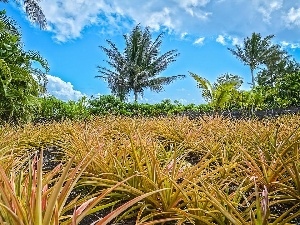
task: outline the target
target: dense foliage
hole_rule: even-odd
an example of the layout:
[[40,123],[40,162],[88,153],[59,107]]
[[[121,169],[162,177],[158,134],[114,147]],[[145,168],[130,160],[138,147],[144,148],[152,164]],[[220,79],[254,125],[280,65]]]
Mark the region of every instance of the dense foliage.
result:
[[[264,108],[282,108],[292,106],[299,106],[299,101],[300,97],[299,92],[297,89],[299,85],[300,64],[279,45],[271,43],[272,38],[274,38],[274,35],[270,35],[262,39],[261,34],[253,33],[251,37],[245,38],[242,46],[236,45],[236,49],[229,49],[232,53],[246,65],[250,67],[252,82],[252,88],[250,92],[256,93],[256,97],[261,98],[259,99],[260,105]],[[257,74],[253,74],[255,70],[257,70]]]
[[39,103],[41,107],[36,111],[34,120],[35,122],[56,121],[61,121],[67,119],[75,120],[88,119],[94,116],[100,116],[113,115],[137,117],[142,117],[140,116],[148,117],[174,115],[179,115],[188,112],[195,112],[202,113],[209,112],[213,109],[209,105],[205,104],[199,105],[191,104],[185,105],[177,101],[173,103],[167,99],[155,104],[141,103],[132,102],[134,103],[124,102],[115,96],[109,95],[105,95],[95,98],[88,99],[85,97],[77,101],[71,101],[65,102],[52,96],[40,98]]
[[[16,122],[30,120],[33,116],[34,111],[38,108],[38,96],[43,93],[46,82],[46,77],[45,73],[49,71],[47,61],[41,57],[39,53],[35,51],[23,51],[23,44],[21,41],[21,35],[14,21],[6,16],[5,11],[1,11],[0,14],[0,120]],[[39,63],[43,70],[39,69],[33,67],[33,63]]]
[[[200,118],[203,114],[210,115],[216,114],[231,115],[236,118],[249,117],[258,117],[260,118],[274,116],[289,113],[297,113],[297,108],[290,107],[286,104],[283,108],[284,102],[280,99],[275,99],[278,103],[277,105],[275,101],[270,101],[270,104],[267,104],[265,99],[275,95],[268,96],[263,92],[257,88],[253,91],[234,90],[234,91],[225,102],[226,104],[221,107],[216,108],[215,105],[209,104],[199,104],[201,105],[189,104],[185,105],[177,101],[172,102],[168,99],[164,100],[159,103],[151,104],[146,103],[124,102],[112,95],[104,95],[91,99],[83,98],[78,101],[71,101],[65,102],[54,97],[53,96],[40,98],[39,103],[41,107],[35,113],[34,122],[44,122],[70,120],[86,120],[96,116],[105,116],[109,115],[133,117],[147,117],[174,116],[185,115],[191,118]],[[289,99],[291,100],[298,101],[297,97]],[[295,97],[297,92],[295,90]],[[279,103],[281,107],[278,108]]]
[[41,97],[39,100],[40,107],[35,113],[35,117],[34,119],[36,122],[41,121],[59,121],[67,119],[76,120],[81,119],[85,119],[90,117],[90,112],[88,108],[88,103],[86,98],[84,97],[81,99],[77,101],[71,101],[65,102],[52,96],[47,96],[49,97]]
[[[198,88],[202,89],[202,96],[215,111],[227,109],[232,109],[238,105],[236,105],[239,95],[242,93],[238,90],[243,82],[241,77],[234,75],[230,74],[226,74],[218,77],[217,81],[213,84],[206,79],[195,74],[190,72],[191,75],[197,83]],[[239,99],[240,104],[244,100]]]

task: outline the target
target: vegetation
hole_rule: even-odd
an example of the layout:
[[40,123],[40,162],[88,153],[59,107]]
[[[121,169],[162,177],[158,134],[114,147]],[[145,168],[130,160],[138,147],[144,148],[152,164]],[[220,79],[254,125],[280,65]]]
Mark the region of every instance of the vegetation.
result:
[[176,115],[192,112],[202,113],[209,112],[213,109],[209,105],[205,104],[199,105],[192,104],[184,105],[176,100],[174,103],[167,99],[159,103],[153,104],[141,103],[139,104],[135,102],[131,103],[124,102],[112,95],[105,95],[95,98],[88,99],[85,97],[77,101],[71,101],[65,102],[52,96],[40,98],[39,101],[40,108],[35,113],[34,122],[45,122],[69,120],[84,120],[89,119],[95,116],[104,116],[111,115],[137,117],[152,117]]
[[109,59],[107,62],[112,68],[112,70],[98,65],[99,71],[102,75],[96,76],[97,77],[102,78],[108,82],[109,87],[113,93],[123,101],[126,99],[130,91],[133,91],[135,103],[138,99],[138,95],[143,95],[144,89],[149,88],[153,91],[159,92],[163,90],[163,85],[169,84],[176,79],[184,77],[184,75],[179,75],[168,77],[164,77],[158,76],[161,72],[165,70],[170,63],[174,62],[176,57],[179,55],[176,50],[172,50],[160,55],[160,48],[162,41],[163,33],[159,34],[157,38],[152,42],[150,30],[147,26],[144,31],[143,31],[139,24],[131,31],[130,35],[124,35],[125,43],[125,49],[123,53],[119,51],[115,44],[108,40],[109,48],[101,46],[101,48],[107,55]]
[[[162,33],[153,42],[148,28],[143,31],[138,24],[130,34],[124,36],[126,44],[124,53],[120,53],[115,44],[108,40],[110,48],[100,47],[109,57],[108,64],[115,70],[99,67],[99,71],[108,82],[114,96],[109,95],[64,102],[52,96],[45,96],[45,74],[49,69],[46,61],[36,52],[22,50],[21,35],[14,22],[1,11],[0,17],[0,224],[45,225],[106,224],[122,221],[128,224],[144,225],[161,224],[172,224],[267,225],[300,224],[300,218],[300,151],[300,115],[294,115],[259,120],[255,119],[233,120],[213,114],[190,119],[184,115],[190,112],[221,112],[225,110],[250,110],[279,107],[299,106],[299,91],[300,79],[299,64],[277,45],[271,43],[272,35],[263,38],[257,33],[244,40],[244,47],[236,46],[237,50],[229,50],[251,68],[252,88],[248,91],[240,90],[242,78],[229,73],[220,75],[214,84],[197,74],[190,73],[208,104],[198,105],[192,104],[184,105],[177,101],[164,100],[156,104],[137,103],[137,98],[147,88],[160,92],[163,86],[183,76],[162,77],[158,76],[178,55],[175,49],[159,56],[159,48],[162,42]],[[132,90],[135,97],[134,104],[124,101]],[[24,1],[25,5],[34,7],[35,1]],[[39,63],[43,70],[32,67],[34,62]],[[259,70],[255,77],[254,70]]]
[[219,77],[218,78],[216,83],[212,84],[206,79],[195,74],[190,72],[191,76],[194,78],[197,83],[197,85],[201,90],[202,88],[202,96],[209,104],[216,111],[220,110],[224,110],[226,108],[232,108],[232,102],[233,104],[239,94],[238,89],[241,86],[242,82],[242,78],[238,76],[229,74],[226,74]]
[[[98,76],[107,80],[114,96],[102,96],[90,99],[84,98],[76,102],[74,101],[64,102],[54,97],[39,97],[45,90],[46,79],[45,74],[49,69],[46,61],[36,52],[31,51],[25,52],[22,48],[21,35],[14,21],[6,17],[4,10],[1,14],[0,34],[1,38],[0,66],[1,71],[0,106],[0,118],[3,122],[52,121],[50,120],[60,121],[66,119],[88,119],[94,116],[108,115],[143,116],[153,116],[186,114],[193,111],[202,113],[214,111],[233,110],[252,110],[272,108],[280,108],[299,105],[298,82],[293,82],[299,80],[299,64],[279,46],[271,43],[272,35],[262,38],[259,34],[253,33],[251,37],[244,40],[244,47],[236,46],[237,50],[229,49],[233,54],[242,60],[245,64],[250,66],[253,84],[258,85],[247,91],[239,89],[243,81],[241,77],[229,73],[218,76],[216,83],[212,83],[203,77],[190,73],[197,83],[198,88],[202,89],[202,95],[208,104],[196,105],[192,104],[184,105],[176,101],[172,104],[168,99],[156,104],[137,103],[138,95],[142,95],[145,89],[149,88],[156,91],[161,91],[163,86],[183,76],[162,77],[158,76],[179,55],[175,49],[159,56],[159,49],[162,43],[163,32],[153,41],[148,27],[143,30],[140,25],[135,26],[130,34],[124,36],[126,46],[123,53],[118,50],[114,43],[107,41],[111,48],[101,47],[109,58],[108,63],[113,70],[99,66],[99,72],[103,74]],[[130,103],[124,101],[131,91],[135,94],[135,103]],[[44,71],[32,67],[32,63],[39,63]],[[258,69],[257,76],[254,76],[254,69]]]
[[[115,205],[122,206],[111,213],[107,212],[109,218],[115,221],[125,220],[127,224],[160,224],[173,220],[180,224],[298,224],[300,216],[299,175],[300,168],[299,155],[299,116],[291,116],[268,120],[243,120],[235,121],[219,117],[203,117],[197,120],[190,120],[184,117],[169,118],[129,118],[108,116],[91,119],[88,123],[77,121],[68,121],[43,125],[27,125],[19,128],[7,126],[0,129],[0,186],[0,220],[9,224],[42,224],[34,221],[41,221],[45,224],[51,224],[49,220],[61,224],[77,224],[87,218],[90,213],[103,213],[103,209]],[[43,157],[35,157],[28,165],[26,158],[34,156],[37,149],[44,149],[45,153],[55,146],[63,152],[62,164],[42,173]],[[97,224],[105,224],[110,220],[103,216],[99,216],[104,218]]]
[[286,51],[281,49],[282,48],[278,45],[273,45],[273,49],[277,49],[272,51],[271,55],[265,60],[264,65],[265,63],[265,68],[260,69],[257,74],[257,82],[259,86],[263,87],[270,88],[274,87],[277,83],[279,79],[282,79],[285,75],[299,72],[300,68],[300,64],[295,61]]
[[[76,167],[71,169],[73,158],[62,168],[62,163],[47,173],[43,175],[43,152],[42,150],[39,159],[35,156],[33,162],[29,164],[27,170],[22,170],[18,173],[11,173],[9,178],[6,174],[4,169],[0,163],[1,185],[0,208],[3,208],[0,212],[0,218],[1,224],[17,224],[15,225],[25,224],[40,225],[68,224],[73,225],[77,224],[87,215],[94,211],[90,210],[95,206],[115,189],[131,178],[131,177],[95,195],[91,196],[78,196],[70,202],[66,203],[75,185],[78,184],[84,170],[91,161],[91,157],[88,155]],[[163,190],[158,190],[141,195],[121,206],[103,218],[99,219],[95,224],[106,224],[131,206],[144,198]],[[99,210],[112,205],[108,204],[95,207]],[[69,210],[74,212],[70,215],[66,215]],[[84,181],[80,181],[80,185],[84,185]],[[76,206],[80,204],[78,208]]]
[[256,33],[252,33],[252,36],[250,37],[245,38],[244,41],[243,46],[236,45],[236,50],[229,48],[228,48],[232,53],[234,55],[239,59],[246,65],[250,67],[252,83],[252,87],[255,87],[255,81],[254,70],[256,69],[265,62],[270,56],[273,52],[271,51],[275,49],[272,48],[271,40],[274,36],[275,35],[270,35],[262,39],[261,35]]
[[[0,120],[15,122],[24,121],[28,121],[33,117],[33,113],[38,106],[37,102],[40,94],[44,92],[46,81],[46,74],[49,70],[49,68],[46,60],[42,58],[38,52],[34,51],[29,51],[27,52],[23,50],[23,44],[21,41],[21,35],[14,21],[10,19],[5,15],[5,11],[0,11],[0,70],[1,74],[0,79]],[[33,63],[39,63],[43,71],[32,66]]]
[[[293,59],[286,51],[282,49],[280,45],[271,43],[271,39],[274,38],[274,35],[270,35],[262,39],[261,34],[253,33],[252,36],[244,39],[243,46],[235,45],[236,49],[229,49],[232,53],[246,65],[250,67],[252,82],[252,88],[251,92],[256,93],[264,93],[260,102],[263,102],[264,108],[285,107],[299,105],[299,94],[294,87],[298,85],[298,81],[291,85],[292,77],[296,82],[299,78],[300,64]],[[254,71],[258,70],[256,77]]]
[[90,118],[91,114],[88,107],[88,100],[84,97],[81,99],[77,101],[71,101],[65,102],[52,96],[47,96],[49,97],[40,97],[39,102],[40,107],[35,113],[35,117],[34,119],[37,123],[39,120],[46,121],[61,121],[66,119],[77,120]]

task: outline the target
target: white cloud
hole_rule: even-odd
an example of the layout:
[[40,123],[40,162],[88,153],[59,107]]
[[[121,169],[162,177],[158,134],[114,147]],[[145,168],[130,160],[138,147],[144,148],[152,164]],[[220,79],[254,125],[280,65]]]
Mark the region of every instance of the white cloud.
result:
[[197,39],[194,41],[194,44],[199,45],[203,45],[204,43],[205,37],[201,37]]
[[285,47],[289,46],[290,43],[286,42],[287,41],[282,41],[281,44],[284,48]]
[[74,90],[74,89],[73,85],[69,82],[66,82],[64,81],[60,78],[55,76],[49,75],[47,75],[48,82],[46,87],[47,89],[48,94],[52,95],[62,100],[66,101],[71,100],[75,100],[75,101],[86,95],[83,95],[80,91]]
[[211,0],[186,0],[182,1],[172,0],[153,0],[145,2],[138,0],[59,0],[41,0],[41,5],[45,14],[49,25],[48,30],[54,33],[55,37],[58,41],[66,41],[80,37],[84,29],[90,26],[97,25],[105,34],[109,31],[124,33],[124,29],[130,29],[133,24],[140,23],[144,26],[150,26],[153,30],[168,29],[180,35],[186,31],[190,35],[206,37],[216,36],[223,33],[240,38],[248,36],[253,32],[258,32],[265,36],[271,34],[275,34],[277,38],[286,38],[290,41],[298,41],[300,34],[300,1],[286,0]]
[[282,42],[279,43],[285,48],[298,49],[300,48],[300,43],[291,43],[286,41],[282,41]]
[[179,6],[180,7],[184,9],[185,11],[186,12],[193,17],[200,18],[198,19],[204,20],[208,19],[208,17],[212,14],[209,12],[207,12],[200,9],[207,5],[210,1],[211,0],[183,0],[185,1],[180,1]]
[[227,44],[225,40],[225,37],[222,35],[218,35],[217,39],[216,37],[216,42],[221,43],[219,44],[226,45]]
[[300,26],[300,8],[296,9],[293,6],[289,11],[286,17],[286,20],[289,26],[293,27],[294,25],[299,26]]
[[234,36],[226,35],[218,35],[217,39],[216,37],[216,42],[217,42],[223,45],[227,45],[229,43],[232,45],[242,45],[243,43],[242,39]]
[[209,0],[183,0],[185,1],[180,1],[180,3],[179,3],[181,7],[185,8],[189,7],[204,6],[211,1]]
[[175,27],[172,20],[170,14],[171,16],[171,11],[169,8],[165,7],[160,11],[158,12],[153,12],[149,17],[147,21],[147,25],[155,30],[159,30],[161,25],[162,25],[171,29],[175,29]]
[[283,0],[277,0],[273,1],[267,0],[269,1],[257,1],[257,5],[258,11],[259,12],[261,13],[263,17],[263,21],[269,24],[272,17],[272,12],[273,14],[276,10],[280,10],[282,8],[283,4]]
[[232,40],[232,45],[242,45],[242,42],[239,38],[235,37],[229,37],[230,40]]
[[112,13],[112,11],[108,4],[106,4],[104,0],[93,1],[89,0],[84,1],[80,0],[42,0],[40,4],[47,19],[48,27],[47,29],[55,34],[55,39],[63,42],[67,40],[77,38],[81,36],[81,33],[84,28],[91,25],[101,23],[101,19],[98,18],[98,15],[102,13],[104,14],[108,13]]
[[180,39],[183,39],[181,40],[185,39],[188,34],[187,32],[184,32],[180,34]]
[[149,99],[143,96],[138,96],[138,100],[141,101],[145,102],[149,102]]
[[293,49],[299,49],[300,47],[300,43],[293,43],[289,46]]

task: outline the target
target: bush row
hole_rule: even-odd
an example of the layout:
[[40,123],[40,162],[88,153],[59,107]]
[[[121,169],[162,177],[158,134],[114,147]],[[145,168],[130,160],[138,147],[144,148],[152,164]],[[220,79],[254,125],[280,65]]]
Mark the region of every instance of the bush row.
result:
[[35,121],[53,120],[57,121],[67,119],[85,119],[94,116],[114,115],[119,116],[141,116],[146,117],[163,116],[183,114],[187,112],[207,113],[212,111],[212,108],[207,104],[202,104],[198,105],[192,104],[184,105],[178,101],[174,101],[173,103],[168,99],[156,104],[140,103],[132,103],[124,102],[113,96],[109,95],[105,95],[94,98],[88,99],[84,97],[78,101],[71,101],[65,102],[52,96],[46,97],[40,99],[41,105],[40,109],[35,114]]
[[187,116],[191,119],[196,118],[204,114],[208,115],[217,114],[237,119],[253,117],[261,118],[270,117],[276,117],[285,114],[297,113],[300,111],[300,107],[292,107],[283,109],[279,108],[270,108],[257,110],[256,108],[242,109],[228,109],[221,111],[214,111],[212,107],[208,104],[199,104],[201,105],[191,104],[185,105],[177,101],[171,102],[171,100],[167,99],[155,104],[141,103],[132,103],[124,102],[114,96],[108,95],[104,95],[96,98],[87,99],[86,96],[78,101],[71,101],[65,102],[52,96],[46,97],[40,99],[40,109],[35,112],[34,119],[35,122],[51,121],[59,121],[67,119],[76,120],[87,119],[93,116],[103,116],[108,115],[138,117],[140,116],[145,117],[154,117],[161,116],[182,115]]

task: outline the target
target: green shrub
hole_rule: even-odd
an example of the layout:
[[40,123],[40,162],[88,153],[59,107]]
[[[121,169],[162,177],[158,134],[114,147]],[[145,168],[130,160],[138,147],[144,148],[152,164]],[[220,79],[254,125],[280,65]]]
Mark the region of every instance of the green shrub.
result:
[[[45,74],[49,71],[49,68],[46,60],[42,58],[38,52],[32,51],[25,51],[23,48],[23,44],[21,41],[21,33],[14,21],[7,17],[4,10],[0,12],[0,120],[7,122],[17,123],[30,121],[33,117],[35,112],[39,106],[38,101],[38,96],[44,92],[44,86],[46,82],[46,78]],[[33,67],[33,63],[38,63],[44,71]]]
[[89,100],[89,109],[92,115],[122,115],[126,114],[126,103],[123,102],[118,98],[111,95],[103,95],[96,98],[93,98]]
[[74,119],[76,120],[88,118],[90,115],[90,113],[87,107],[88,103],[86,97],[84,97],[77,101],[71,101],[65,102],[52,96],[48,96],[50,97],[44,97],[39,99],[40,103],[40,108],[36,114],[36,120],[41,120],[39,119],[48,120],[54,120],[58,121],[66,119]]
[[171,100],[167,99],[159,103],[153,104],[143,103],[139,103],[135,102],[131,103],[122,102],[119,98],[109,95],[105,96],[100,96],[97,98],[92,98],[89,102],[89,110],[92,115],[112,115],[135,116],[153,116],[170,115],[174,115],[186,112],[194,111],[199,112],[207,112],[211,111],[211,107],[206,104],[198,105],[198,106],[194,104],[184,105],[177,101],[171,102]]

